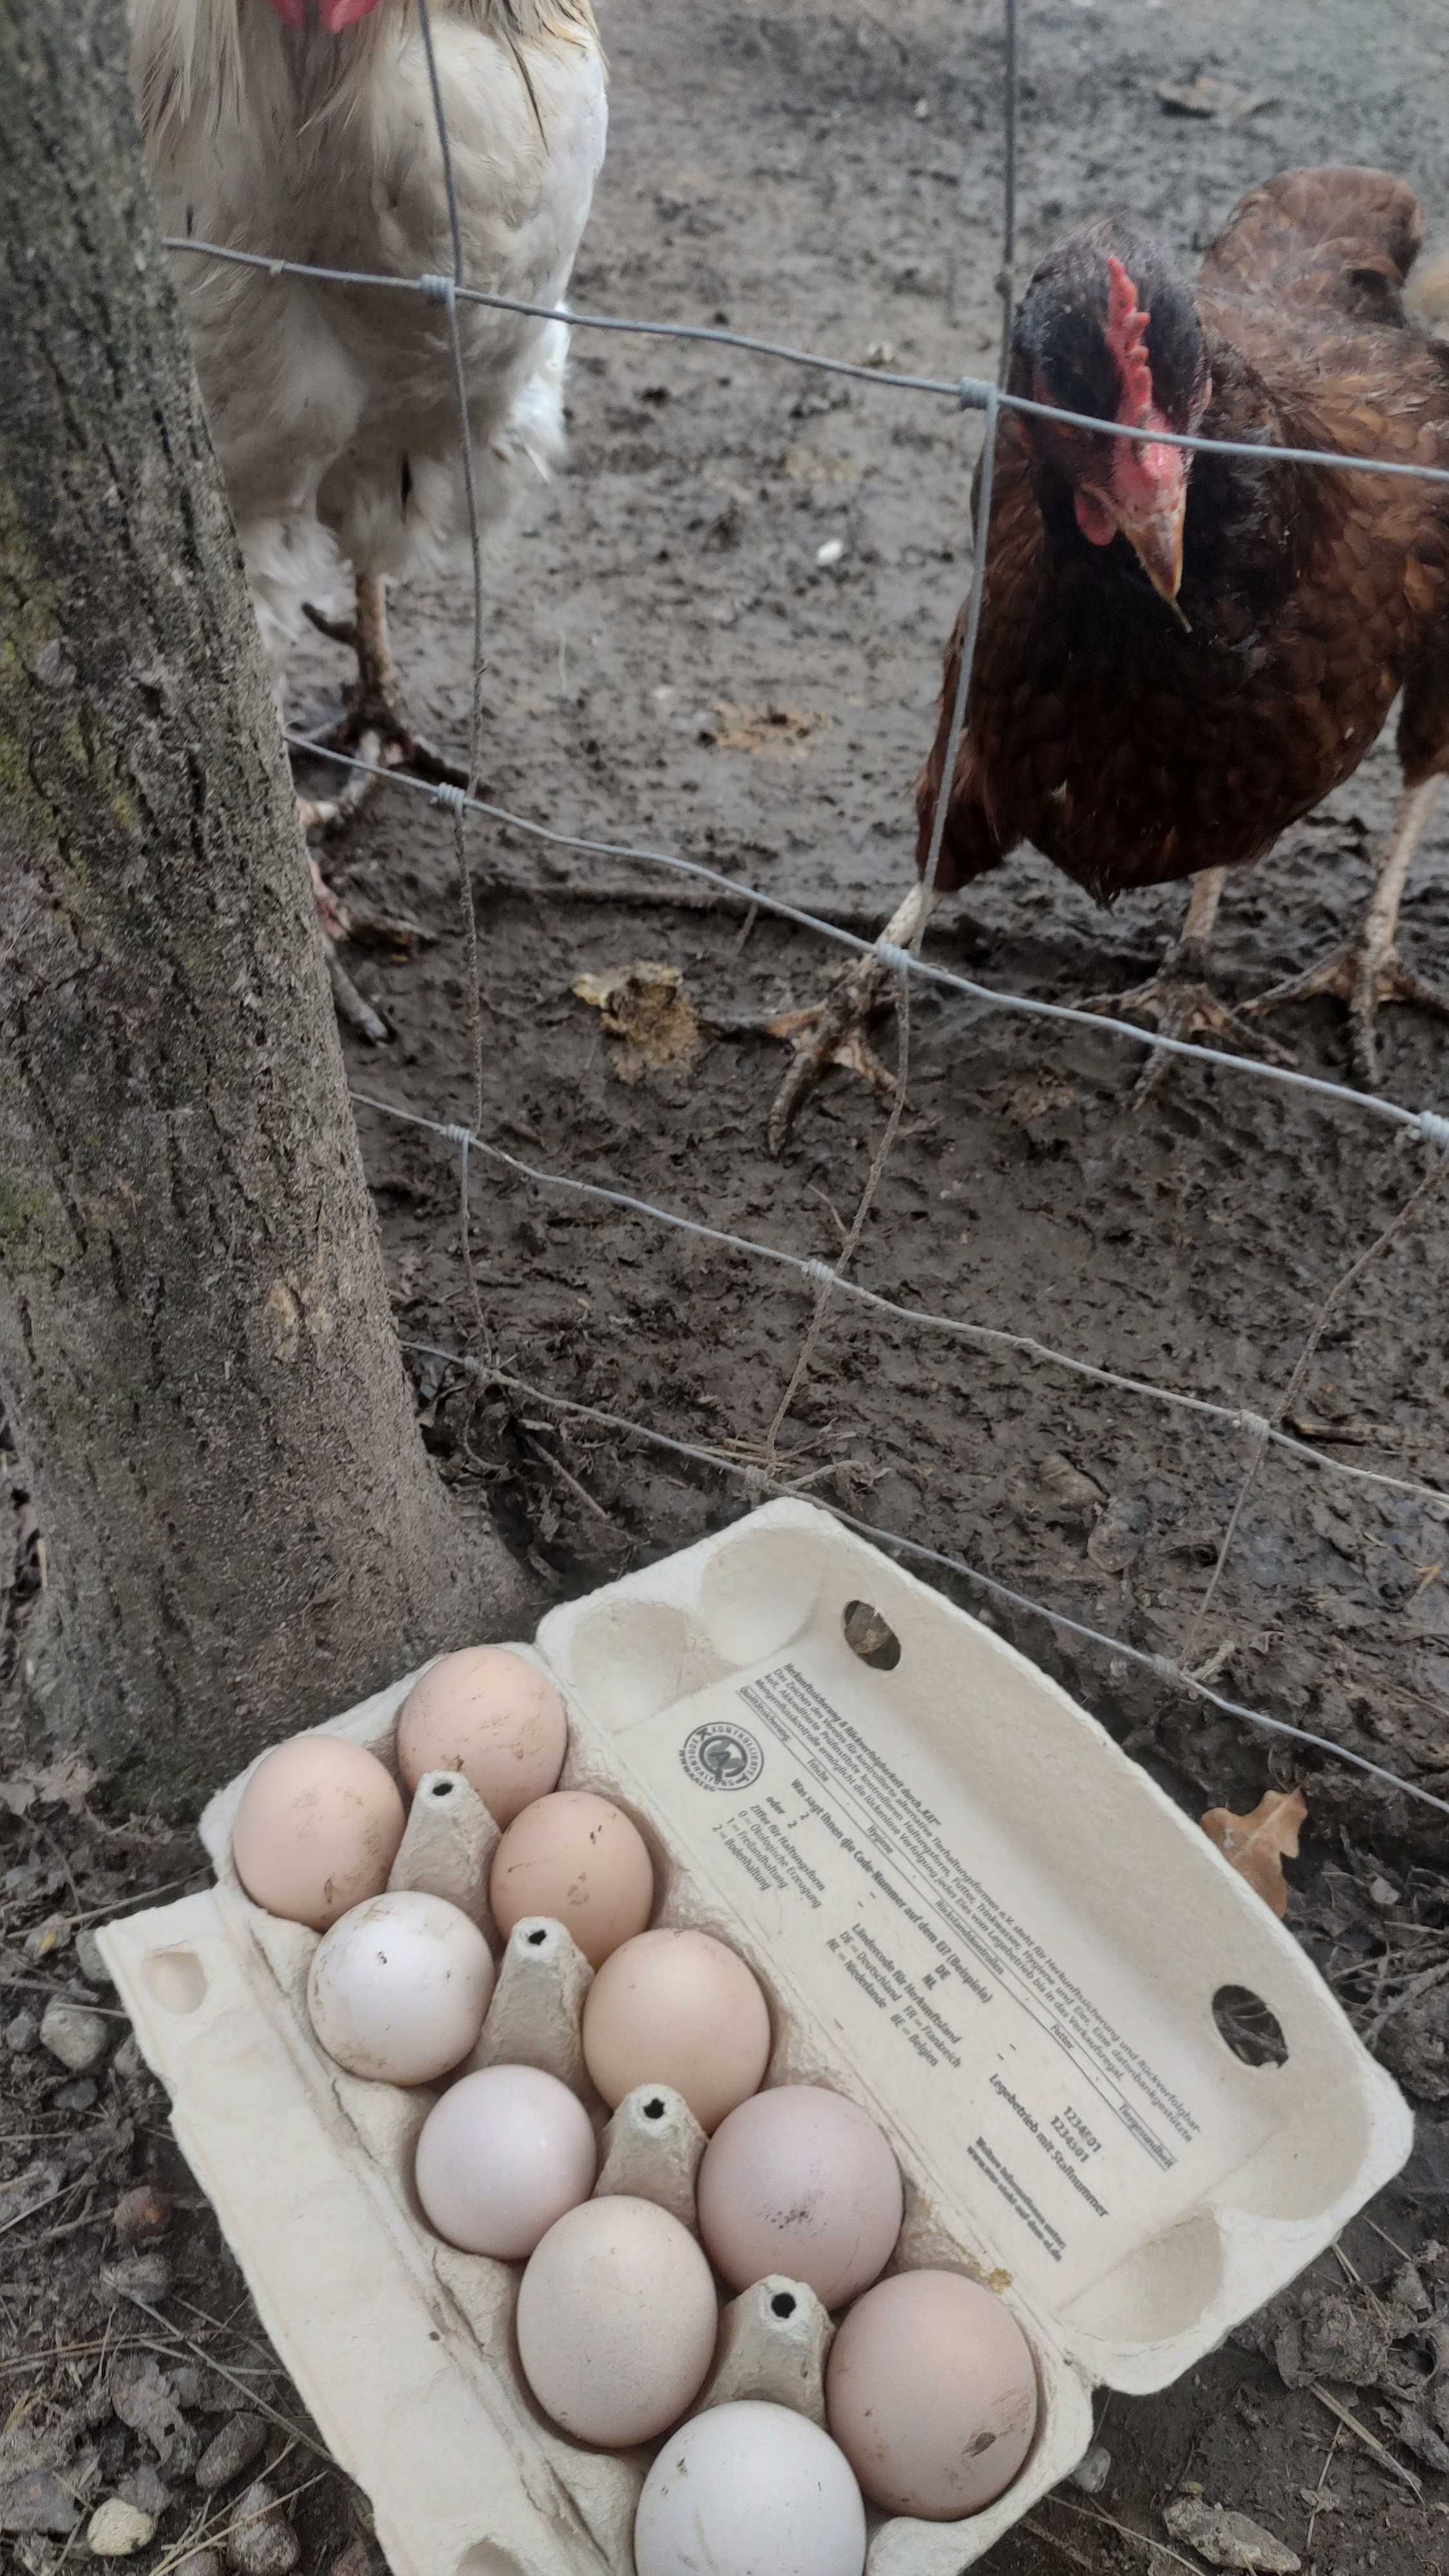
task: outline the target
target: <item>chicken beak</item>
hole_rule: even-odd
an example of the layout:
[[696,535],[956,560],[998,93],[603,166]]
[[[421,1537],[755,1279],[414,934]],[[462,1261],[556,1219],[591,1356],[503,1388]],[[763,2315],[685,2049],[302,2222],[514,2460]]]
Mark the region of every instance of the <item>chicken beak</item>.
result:
[[1183,570],[1183,539],[1186,495],[1184,489],[1167,506],[1142,517],[1115,510],[1118,527],[1132,548],[1155,592],[1170,606],[1176,608]]

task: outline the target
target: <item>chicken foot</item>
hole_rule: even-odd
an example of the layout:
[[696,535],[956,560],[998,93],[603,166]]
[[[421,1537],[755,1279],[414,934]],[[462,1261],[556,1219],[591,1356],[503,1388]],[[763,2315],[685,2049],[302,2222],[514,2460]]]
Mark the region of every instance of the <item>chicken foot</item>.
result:
[[1382,1004],[1407,1003],[1449,1021],[1449,995],[1399,961],[1396,945],[1398,918],[1409,869],[1442,782],[1436,775],[1402,793],[1375,887],[1356,937],[1305,971],[1277,985],[1244,1007],[1252,1014],[1329,995],[1347,1004],[1351,1061],[1356,1078],[1372,1089],[1378,1082],[1377,1011]]
[[[1207,956],[1226,878],[1225,869],[1203,870],[1194,879],[1184,926],[1155,977],[1124,992],[1087,997],[1076,1006],[1087,1012],[1115,1017],[1145,1017],[1170,1039],[1191,1042],[1201,1034],[1216,1044],[1229,1043],[1244,1052],[1287,1067],[1293,1063],[1291,1055],[1247,1026],[1246,1017],[1221,1000],[1206,979]],[[1159,1089],[1173,1061],[1166,1049],[1153,1049],[1129,1096],[1129,1111],[1139,1112]]]
[[324,946],[336,1012],[344,1025],[376,1045],[386,1042],[389,1032],[379,1015],[367,1004],[345,971],[337,952],[338,943],[351,935],[354,926],[349,911],[323,877],[316,859],[309,856],[318,923]]
[[413,729],[402,710],[402,689],[391,651],[385,582],[379,575],[356,574],[356,610],[352,621],[332,620],[308,604],[305,613],[318,630],[356,651],[358,679],[348,694],[348,713],[323,739],[328,747],[353,753],[362,763],[335,798],[299,800],[305,828],[322,829],[332,837],[347,829],[381,783],[381,773],[397,768],[431,783],[467,788],[470,782],[467,768],[446,758]]
[[778,1088],[767,1121],[768,1150],[778,1158],[787,1140],[797,1110],[832,1064],[856,1076],[887,1097],[895,1095],[895,1079],[878,1060],[866,1040],[868,1026],[885,1001],[896,969],[879,953],[882,948],[909,946],[928,915],[932,899],[923,883],[917,882],[889,920],[875,947],[846,972],[823,1002],[763,1017],[714,1018],[708,1024],[723,1036],[763,1035],[791,1047],[794,1056]]

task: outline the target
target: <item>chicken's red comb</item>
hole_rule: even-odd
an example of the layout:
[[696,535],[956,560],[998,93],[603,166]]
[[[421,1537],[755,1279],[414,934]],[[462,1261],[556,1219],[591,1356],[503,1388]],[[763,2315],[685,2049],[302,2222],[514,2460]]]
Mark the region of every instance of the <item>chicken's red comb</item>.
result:
[[1121,396],[1117,418],[1123,426],[1148,427],[1152,407],[1153,388],[1146,341],[1150,318],[1139,306],[1136,286],[1120,258],[1112,256],[1108,259],[1109,293],[1106,339],[1118,369]]

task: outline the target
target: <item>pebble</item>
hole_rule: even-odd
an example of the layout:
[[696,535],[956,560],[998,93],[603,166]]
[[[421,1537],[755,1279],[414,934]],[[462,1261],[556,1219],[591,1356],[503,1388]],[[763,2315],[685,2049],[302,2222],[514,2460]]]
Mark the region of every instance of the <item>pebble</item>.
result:
[[330,2576],[373,2576],[373,2559],[365,2540],[359,2537],[353,2539],[331,2564]]
[[0,2481],[0,2533],[69,2535],[79,2512],[74,2498],[50,2470],[37,2469]]
[[103,1959],[96,1933],[88,1927],[77,1932],[74,1947],[74,1957],[80,1974],[90,1985],[109,1986],[113,1981]]
[[256,2480],[243,2494],[236,2507],[238,2520],[228,2542],[228,2560],[238,2576],[289,2576],[300,2560],[300,2545],[292,2528],[275,2514],[276,2494],[266,2480]]
[[122,2499],[159,2522],[171,2503],[171,2493],[149,2462],[144,2462],[119,2481],[117,2492]]
[[92,2554],[103,2557],[127,2557],[149,2544],[156,2529],[155,2518],[118,2496],[113,2496],[98,2506],[87,2527],[87,2541]]
[[832,538],[822,543],[816,552],[815,561],[818,567],[830,568],[840,563],[845,555],[846,549],[844,541],[839,538]]
[[171,2267],[164,2254],[157,2251],[141,2251],[124,2257],[115,2263],[101,2267],[100,2286],[113,2297],[138,2299],[154,2305],[168,2293],[171,2282]]
[[38,2032],[42,2045],[73,2074],[81,2075],[98,2065],[107,2052],[110,2037],[107,2022],[96,2013],[57,1997],[47,2005]]
[[113,2072],[124,2081],[131,2081],[141,2076],[144,2070],[144,2062],[134,2033],[129,2033],[119,2048],[113,2061]]
[[54,2107],[66,2112],[78,2114],[92,2109],[98,2098],[98,2088],[94,2080],[84,2076],[61,2087],[53,2097]]
[[116,2235],[123,2244],[130,2246],[149,2244],[164,2235],[170,2224],[172,2213],[170,2201],[151,2184],[141,2184],[126,2191],[117,2202],[113,2220]]
[[1186,2493],[1172,2499],[1163,2509],[1163,2520],[1171,2536],[1193,2546],[1210,2567],[1241,2572],[1241,2576],[1297,2576],[1303,2562],[1293,2550],[1244,2514]]
[[222,2576],[222,2561],[218,2553],[208,2548],[202,2548],[192,2552],[177,2564],[174,2576]]
[[28,2054],[36,2045],[39,2026],[35,2016],[28,2011],[22,2010],[13,2017],[5,2027],[4,2037],[8,2047],[14,2054]]
[[1112,2455],[1104,2445],[1092,2445],[1070,2475],[1070,2483],[1092,2496],[1101,2493],[1106,2485],[1111,2471]]
[[203,2453],[195,2471],[195,2483],[205,2493],[216,2492],[249,2467],[265,2446],[267,2429],[264,2419],[243,2411],[231,2417],[219,2430]]

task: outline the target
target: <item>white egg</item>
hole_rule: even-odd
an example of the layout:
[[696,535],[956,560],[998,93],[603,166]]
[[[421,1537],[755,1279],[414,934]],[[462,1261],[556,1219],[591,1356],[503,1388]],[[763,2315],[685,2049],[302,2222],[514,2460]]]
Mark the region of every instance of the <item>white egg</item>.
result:
[[865,2508],[851,2466],[835,2443],[808,2418],[772,2402],[742,2401],[716,2407],[690,2420],[661,2446],[645,2482],[636,2515],[633,2546],[637,2576],[692,2576],[706,2568],[711,2576],[862,2576],[866,2546]]
[[308,2004],[315,2036],[329,2057],[355,2076],[407,2085],[434,2081],[457,2065],[477,2041],[494,1984],[494,1964],[482,1933],[459,1909],[440,1898],[413,1890],[379,1895],[342,1916],[320,1940],[308,1978]]
[[437,2233],[464,2251],[523,2261],[564,2213],[590,2197],[599,2160],[593,2126],[580,2100],[554,2075],[523,2065],[498,2065],[460,2078],[436,2103],[423,2126],[416,2151],[415,2183],[424,2214]]

